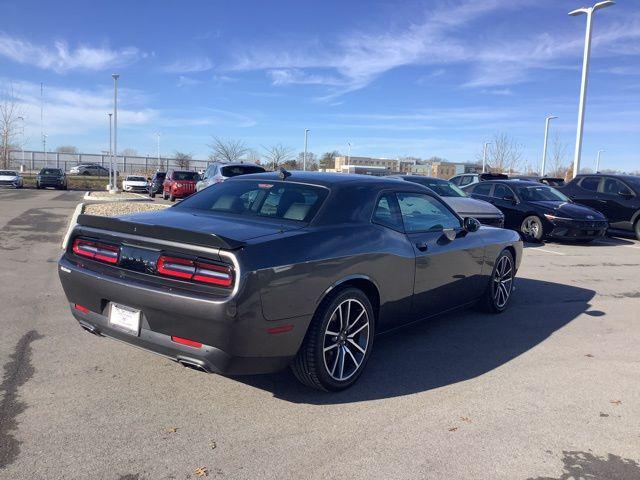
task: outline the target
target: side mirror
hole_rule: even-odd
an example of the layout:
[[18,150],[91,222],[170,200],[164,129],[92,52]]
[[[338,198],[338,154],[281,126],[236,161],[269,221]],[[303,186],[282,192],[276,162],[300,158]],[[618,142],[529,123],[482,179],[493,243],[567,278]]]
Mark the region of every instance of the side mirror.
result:
[[465,217],[463,221],[463,226],[464,230],[471,233],[479,230],[481,225],[480,222],[476,219],[472,217]]

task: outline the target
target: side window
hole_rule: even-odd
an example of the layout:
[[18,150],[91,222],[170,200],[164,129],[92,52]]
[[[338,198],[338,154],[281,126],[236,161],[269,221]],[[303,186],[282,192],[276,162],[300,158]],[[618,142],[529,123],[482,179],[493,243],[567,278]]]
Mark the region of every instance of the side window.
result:
[[459,186],[463,186],[471,184],[473,181],[473,177],[469,175],[465,175],[467,176],[461,176]]
[[450,178],[450,182],[458,186],[459,186],[462,178],[462,177],[457,176],[459,177]]
[[500,184],[496,184],[493,192],[492,197],[500,199],[512,198],[516,197],[515,196],[511,190],[511,189],[504,185]]
[[596,177],[584,177],[580,184],[580,187],[586,190],[595,192],[598,190],[598,186],[600,182],[600,178]]
[[489,196],[491,190],[492,184],[483,182],[479,182],[481,183],[476,184],[474,188],[472,193],[480,195]]
[[417,193],[398,193],[397,197],[405,229],[409,233],[413,232],[436,231],[453,228],[461,228],[460,220],[446,207],[438,200],[431,196]]
[[380,197],[376,205],[372,218],[373,222],[401,232],[403,229],[402,220],[395,204],[394,194],[388,193],[390,194],[385,194]]
[[609,178],[605,178],[604,184],[603,193],[611,195],[619,195],[620,192],[626,194],[631,195],[632,193],[628,187],[621,182],[615,179]]

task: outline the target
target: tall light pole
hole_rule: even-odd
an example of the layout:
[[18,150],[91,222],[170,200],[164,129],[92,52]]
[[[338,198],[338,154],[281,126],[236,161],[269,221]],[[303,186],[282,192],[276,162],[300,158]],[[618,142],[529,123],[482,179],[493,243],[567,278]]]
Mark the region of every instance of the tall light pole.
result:
[[596,3],[593,7],[585,7],[577,9],[568,14],[574,16],[582,14],[586,14],[587,18],[583,59],[579,107],[577,127],[576,142],[574,153],[573,176],[577,176],[579,172],[583,137],[583,130],[585,114],[586,93],[588,80],[588,75],[590,54],[593,13],[598,10],[616,4],[611,0],[607,0]]
[[157,139],[157,159],[158,167],[161,168],[162,168],[160,157],[160,138],[161,134],[158,132],[156,133]]
[[24,152],[25,132],[25,120],[23,116],[18,116],[17,119],[22,122],[21,135],[21,160],[23,166],[24,164]]
[[596,173],[600,172],[599,171],[599,167],[600,163],[601,153],[605,151],[606,150],[598,150],[597,154],[596,167]]
[[111,191],[113,187],[113,183],[112,172],[113,168],[112,141],[112,113],[107,113],[109,120],[109,146],[108,150],[109,160],[109,181],[108,190]]
[[491,142],[486,142],[484,143],[483,152],[482,170],[482,174],[486,172],[486,165],[487,149],[490,144],[491,146]]
[[47,134],[43,134],[42,138],[43,144],[44,165],[46,168],[48,160],[47,156],[46,147]]
[[117,170],[117,94],[119,74],[111,74],[114,81],[114,100],[113,123],[113,154],[115,158],[115,164],[113,168],[113,181],[111,191],[113,193],[117,192],[117,177],[118,179]]
[[306,171],[307,152],[308,142],[308,134],[310,130],[307,128],[305,128],[304,133],[304,149],[303,166],[303,170]]
[[351,146],[352,146],[350,142],[348,142],[348,151],[347,164],[350,165],[351,148]]
[[549,124],[552,119],[559,118],[556,116],[547,116],[545,120],[545,128],[544,139],[543,154],[542,159],[541,172],[540,176],[543,177],[545,173],[546,160],[547,152],[548,136]]

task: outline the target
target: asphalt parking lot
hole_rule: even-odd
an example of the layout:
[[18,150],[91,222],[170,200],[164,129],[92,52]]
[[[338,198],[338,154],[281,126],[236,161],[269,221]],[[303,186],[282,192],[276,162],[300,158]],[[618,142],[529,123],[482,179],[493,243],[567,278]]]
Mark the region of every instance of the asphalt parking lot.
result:
[[82,192],[0,190],[0,263],[6,269],[0,280],[0,361],[4,375],[0,390],[0,479],[47,478],[172,479],[197,478],[196,468],[213,478],[356,478],[505,479],[640,479],[640,441],[640,242],[627,238],[607,238],[590,245],[548,244],[527,246],[511,308],[498,317],[466,310],[377,339],[370,363],[358,384],[341,394],[327,394],[305,389],[287,372],[272,376],[226,378],[185,369],[170,361],[132,347],[85,333],[70,315],[55,271],[62,235]]

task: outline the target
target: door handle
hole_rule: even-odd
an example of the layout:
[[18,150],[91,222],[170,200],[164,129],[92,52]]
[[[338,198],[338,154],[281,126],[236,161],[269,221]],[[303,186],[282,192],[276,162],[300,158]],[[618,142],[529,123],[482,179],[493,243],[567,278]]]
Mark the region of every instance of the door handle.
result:
[[428,250],[428,246],[426,242],[416,242],[416,244],[415,245],[418,250],[423,252]]

